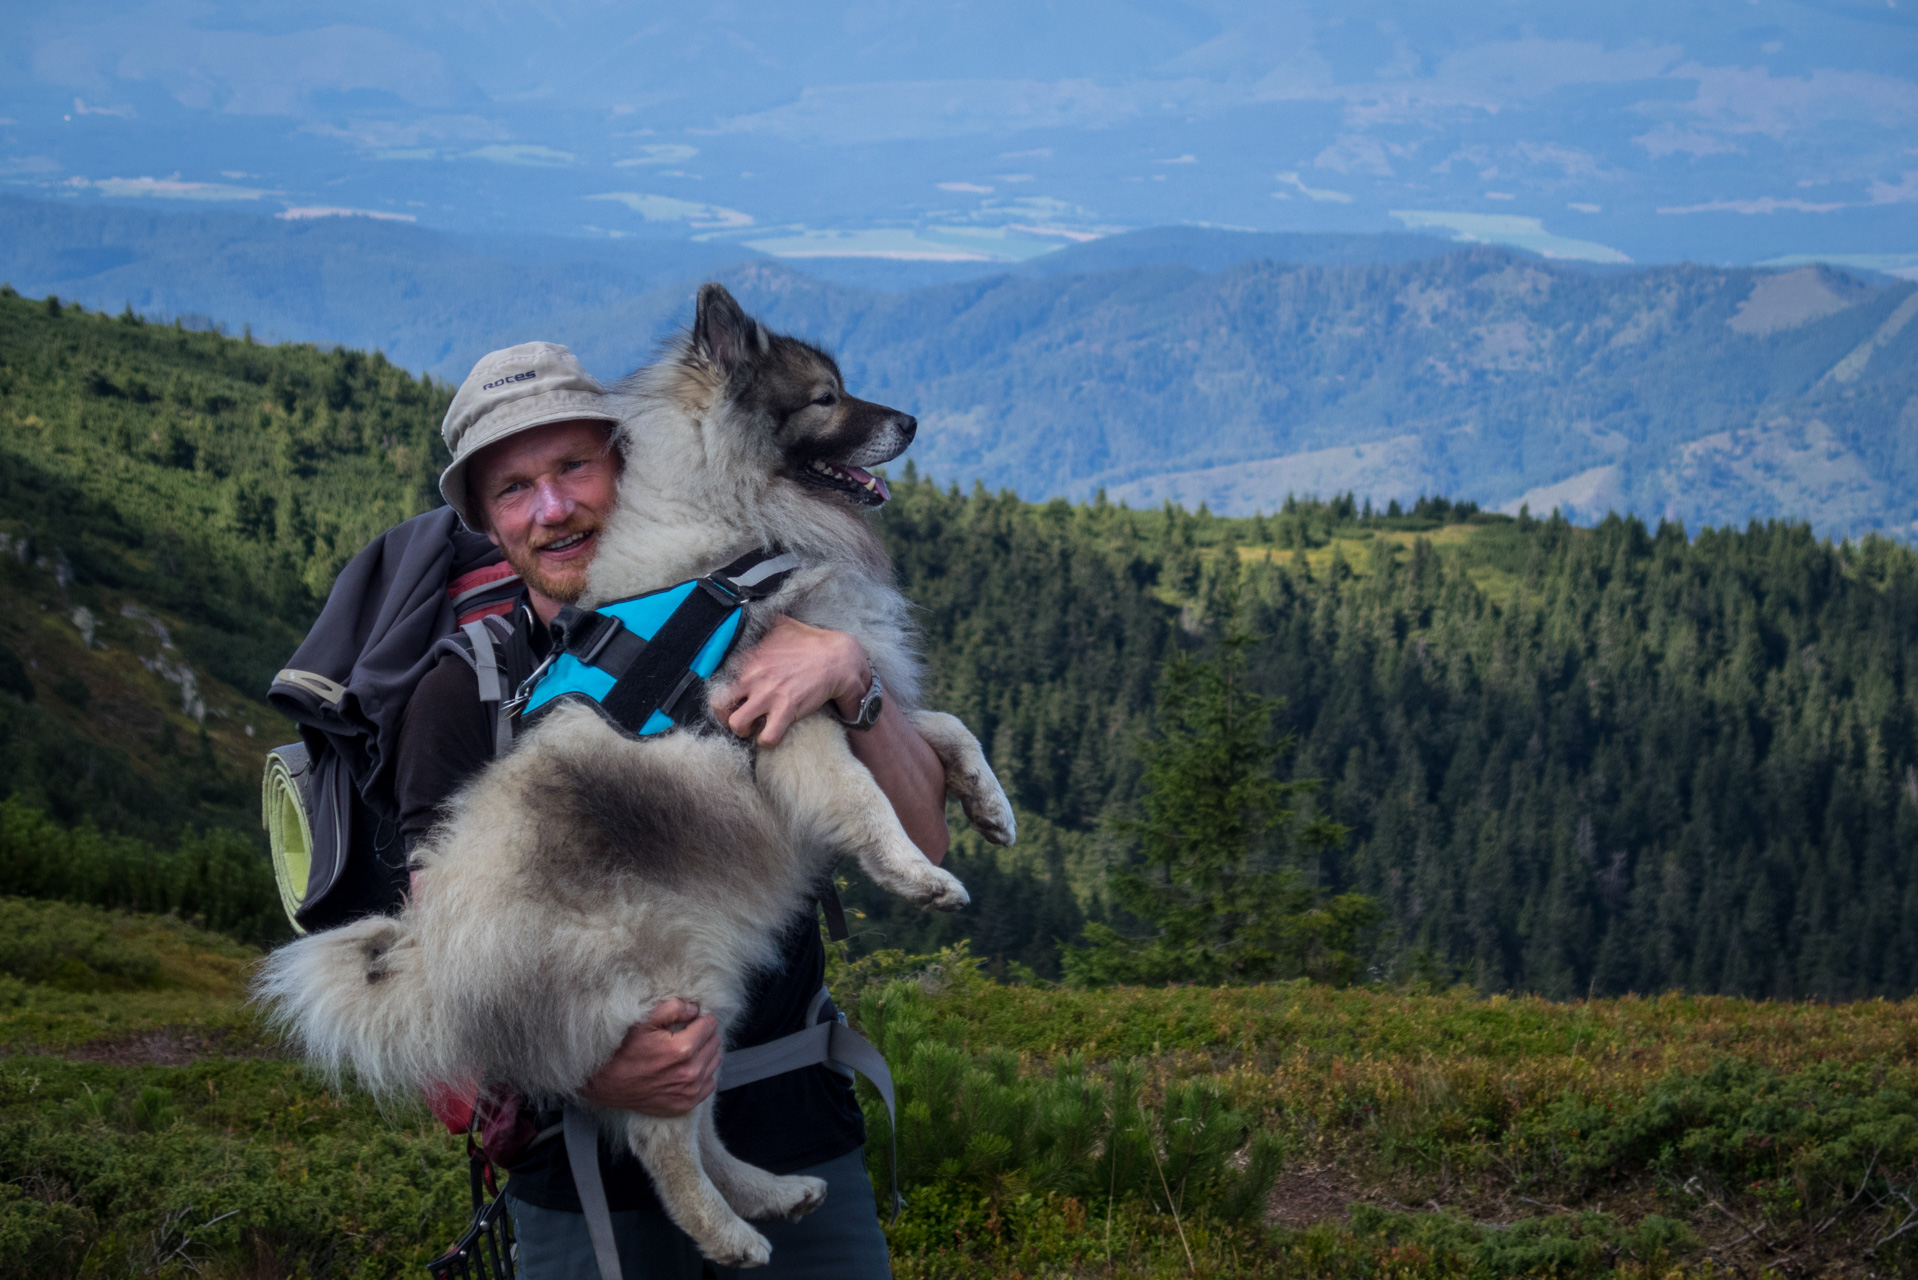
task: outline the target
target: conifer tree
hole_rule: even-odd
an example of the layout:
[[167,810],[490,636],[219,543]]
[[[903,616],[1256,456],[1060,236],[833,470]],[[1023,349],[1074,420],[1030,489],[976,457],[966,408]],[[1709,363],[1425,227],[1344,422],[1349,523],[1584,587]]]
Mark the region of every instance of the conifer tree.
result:
[[1357,894],[1326,896],[1298,863],[1342,841],[1345,829],[1322,817],[1299,826],[1292,799],[1313,789],[1312,781],[1280,782],[1275,764],[1292,740],[1272,736],[1272,718],[1279,702],[1247,687],[1246,665],[1251,638],[1231,626],[1209,659],[1173,654],[1159,683],[1154,737],[1141,749],[1145,768],[1141,818],[1114,822],[1114,830],[1136,843],[1137,861],[1113,870],[1109,885],[1116,904],[1151,932],[1135,937],[1098,921],[1087,924],[1084,946],[1068,948],[1063,962],[1068,980],[1079,984],[1256,981],[1301,975],[1343,983],[1358,972],[1358,939],[1379,915],[1371,899]]

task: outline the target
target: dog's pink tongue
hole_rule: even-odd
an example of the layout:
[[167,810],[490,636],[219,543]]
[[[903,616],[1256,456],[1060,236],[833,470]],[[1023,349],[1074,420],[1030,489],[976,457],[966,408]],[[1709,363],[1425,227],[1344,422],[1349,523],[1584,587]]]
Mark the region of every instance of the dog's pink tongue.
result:
[[883,477],[877,476],[858,467],[846,466],[845,470],[855,481],[861,484],[871,483],[881,501],[888,501],[890,496],[888,487]]

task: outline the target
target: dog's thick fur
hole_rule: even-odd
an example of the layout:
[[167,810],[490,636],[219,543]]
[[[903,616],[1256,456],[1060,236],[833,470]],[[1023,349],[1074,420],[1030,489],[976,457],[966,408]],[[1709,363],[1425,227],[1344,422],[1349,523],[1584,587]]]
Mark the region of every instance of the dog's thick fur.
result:
[[[579,1089],[662,999],[680,997],[715,1015],[728,1033],[741,1015],[749,976],[776,961],[775,941],[807,905],[832,858],[851,852],[875,882],[918,903],[953,910],[968,901],[963,886],[913,846],[871,775],[850,753],[844,728],[823,712],[798,722],[775,749],[747,747],[704,712],[700,724],[638,741],[614,731],[590,708],[562,705],[455,797],[448,816],[416,854],[423,890],[398,918],[371,918],[295,942],[267,959],[256,992],[318,1064],[390,1094],[457,1079],[506,1083],[539,1100],[579,1103]],[[862,469],[897,457],[917,428],[911,417],[846,395],[835,363],[815,347],[765,331],[718,285],[704,287],[694,327],[664,359],[621,384],[621,496],[590,571],[590,603],[657,590],[710,571],[752,548],[779,545],[802,561],[777,595],[749,609],[738,654],[781,613],[857,636],[885,685],[944,763],[949,791],[989,840],[1012,842],[1013,813],[972,736],[955,718],[919,709],[919,671],[906,609],[880,545],[860,513],[884,492]],[[826,1188],[817,1178],[776,1176],[731,1157],[716,1137],[710,1100],[676,1120],[601,1111],[650,1172],[666,1209],[711,1260],[734,1267],[766,1262],[770,1245],[743,1218],[798,1217],[821,1204]]]

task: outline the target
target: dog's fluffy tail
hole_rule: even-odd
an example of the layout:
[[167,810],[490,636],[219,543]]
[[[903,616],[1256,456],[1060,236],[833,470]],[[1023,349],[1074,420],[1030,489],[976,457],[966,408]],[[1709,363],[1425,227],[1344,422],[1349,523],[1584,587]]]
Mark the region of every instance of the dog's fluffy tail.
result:
[[265,1009],[270,1022],[285,1031],[307,1058],[337,1082],[349,1066],[361,1085],[376,1094],[391,1095],[417,1089],[436,1077],[432,1011],[420,964],[420,950],[404,918],[376,916],[305,937],[270,954],[253,983],[253,1000]]

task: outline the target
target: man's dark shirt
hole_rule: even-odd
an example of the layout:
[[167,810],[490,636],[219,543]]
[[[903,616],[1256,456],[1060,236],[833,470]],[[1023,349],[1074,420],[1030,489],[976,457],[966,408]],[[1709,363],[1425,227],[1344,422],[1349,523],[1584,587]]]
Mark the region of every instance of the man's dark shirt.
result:
[[[864,1121],[848,1080],[820,1064],[718,1094],[716,1112],[717,1129],[729,1150],[742,1159],[783,1175],[848,1154],[865,1143]],[[446,800],[493,758],[494,727],[480,702],[474,670],[458,655],[448,654],[421,680],[404,714],[394,788],[408,852],[436,821]],[[783,936],[781,967],[754,980],[746,1012],[734,1032],[735,1048],[754,1045],[802,1030],[807,1008],[823,982],[824,950],[810,902]],[[552,1139],[533,1148],[510,1169],[512,1196],[537,1207],[577,1212],[580,1206],[562,1143]],[[609,1204],[615,1211],[657,1204],[645,1170],[624,1150],[613,1156],[602,1142],[600,1161]],[[531,611],[523,606],[514,612],[525,643],[542,630],[531,625]]]

